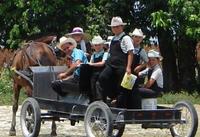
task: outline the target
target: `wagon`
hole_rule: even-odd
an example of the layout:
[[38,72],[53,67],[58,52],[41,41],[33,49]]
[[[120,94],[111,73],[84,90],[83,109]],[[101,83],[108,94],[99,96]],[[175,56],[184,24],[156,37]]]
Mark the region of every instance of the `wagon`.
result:
[[[30,67],[31,72],[28,77],[25,73],[18,71],[18,74],[28,80],[33,87],[33,96],[28,98],[23,102],[21,110],[20,117],[22,132],[25,137],[37,137],[39,134],[42,121],[53,120],[59,120],[63,119],[70,120],[71,125],[73,126],[80,121],[84,121],[85,132],[88,137],[118,137],[122,136],[125,128],[125,124],[141,124],[142,128],[158,128],[162,129],[166,128],[170,130],[173,137],[194,137],[196,133],[198,126],[198,116],[196,111],[194,107],[190,102],[186,101],[180,101],[176,103],[173,107],[169,107],[157,105],[155,109],[132,109],[120,108],[112,107],[108,104],[101,101],[95,101],[91,103],[86,93],[87,89],[87,86],[84,86],[81,82],[87,83],[88,82],[81,69],[81,78],[79,83],[70,87],[71,91],[65,96],[59,96],[51,87],[51,82],[56,79],[57,74],[66,70],[67,68],[63,66],[39,66],[35,67]],[[47,110],[44,112],[40,110]]]

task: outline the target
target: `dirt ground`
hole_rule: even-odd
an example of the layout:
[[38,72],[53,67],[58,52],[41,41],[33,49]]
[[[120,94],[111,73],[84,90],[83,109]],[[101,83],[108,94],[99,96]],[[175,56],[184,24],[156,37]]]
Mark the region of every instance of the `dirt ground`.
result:
[[[143,129],[142,130],[141,125],[135,125],[131,124],[133,125],[126,125],[125,131],[123,137],[170,137],[171,135],[169,130],[167,129]],[[63,122],[56,122],[57,124],[57,131],[58,137],[86,137],[84,129],[83,122],[76,124],[76,126],[71,126],[68,120],[67,120]],[[0,106],[0,137],[8,137],[8,134],[11,122],[11,114],[12,109],[11,106]],[[51,124],[50,122],[46,122],[43,124],[41,124],[40,134],[39,137],[50,137],[51,128]],[[22,137],[21,129],[19,120],[20,114],[18,110],[17,117],[17,126],[16,124],[17,137]],[[195,107],[198,112],[198,117],[200,117],[200,105],[195,105]],[[198,126],[196,137],[200,137],[200,129]],[[199,121],[200,123],[200,118]]]

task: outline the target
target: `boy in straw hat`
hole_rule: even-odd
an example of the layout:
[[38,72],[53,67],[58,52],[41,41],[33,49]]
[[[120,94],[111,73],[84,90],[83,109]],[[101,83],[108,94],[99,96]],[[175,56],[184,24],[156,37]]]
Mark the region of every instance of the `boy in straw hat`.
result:
[[143,40],[144,37],[145,39],[145,36],[142,31],[141,29],[135,28],[133,32],[129,34],[131,35],[130,36],[132,37],[134,48],[134,52],[133,50],[134,56],[134,63],[132,65],[133,69],[136,74],[140,71],[146,67],[148,60],[148,59],[147,55],[145,51],[141,46],[142,45],[140,45]]
[[66,55],[71,57],[72,64],[69,66],[71,67],[66,70],[68,71],[58,74],[58,79],[60,79],[53,82],[52,83],[52,87],[58,94],[62,96],[66,95],[68,87],[69,84],[74,83],[78,83],[79,81],[80,72],[80,68],[79,67],[82,62],[84,64],[88,62],[86,56],[82,50],[76,48],[77,44],[75,40],[72,38],[68,38],[62,37],[62,38],[61,42],[56,46],[67,54]]
[[133,60],[133,49],[134,49],[131,38],[123,32],[124,26],[127,24],[122,21],[121,17],[113,17],[109,26],[110,26],[114,36],[111,42],[109,51],[110,55],[108,59],[107,60],[105,68],[100,75],[99,78],[100,85],[102,89],[102,92],[104,101],[106,101],[106,97],[108,96],[109,98],[113,99],[117,98],[117,106],[120,107],[126,107],[125,103],[126,99],[127,96],[123,94],[127,94],[129,91],[120,86],[123,77],[126,72],[129,76],[131,73],[131,67]]
[[140,77],[147,75],[145,76],[148,76],[148,80],[144,86],[143,88],[139,88],[138,90],[142,97],[147,97],[147,99],[150,95],[151,97],[154,96],[156,97],[162,93],[163,89],[163,75],[162,70],[160,65],[160,61],[161,57],[159,53],[160,52],[158,52],[154,50],[150,50],[149,52],[148,50],[148,56],[149,60],[148,64],[148,68],[138,73]]
[[91,57],[89,64],[91,67],[92,65],[92,70],[91,83],[91,87],[92,95],[91,96],[92,100],[98,100],[102,98],[101,93],[99,93],[96,89],[96,84],[100,74],[104,68],[105,67],[105,63],[108,57],[108,52],[105,52],[104,50],[104,46],[105,40],[103,40],[101,36],[94,36],[94,38],[93,38],[91,43],[93,47],[94,51],[95,50]]

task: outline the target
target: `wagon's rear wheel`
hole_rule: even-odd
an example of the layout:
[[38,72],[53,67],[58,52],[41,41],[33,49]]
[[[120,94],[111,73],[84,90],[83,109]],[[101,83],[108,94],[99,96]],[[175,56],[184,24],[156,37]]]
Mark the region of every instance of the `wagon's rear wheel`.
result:
[[179,101],[181,102],[177,102],[174,106],[174,108],[179,109],[181,109],[181,123],[179,123],[174,126],[170,128],[171,133],[173,137],[194,137],[196,133],[198,125],[198,116],[196,111],[194,107],[190,102],[186,101]]
[[23,102],[21,110],[21,114],[20,119],[22,132],[25,137],[37,137],[39,134],[41,123],[41,114],[39,105],[37,101],[33,98],[28,98]]
[[123,134],[125,128],[125,124],[114,124],[113,129],[112,137],[121,137]]
[[91,103],[88,107],[86,111],[86,113],[84,119],[84,124],[87,137],[107,137],[112,136],[113,124],[112,112],[111,111],[109,107],[103,102],[99,101],[94,101],[96,102]]

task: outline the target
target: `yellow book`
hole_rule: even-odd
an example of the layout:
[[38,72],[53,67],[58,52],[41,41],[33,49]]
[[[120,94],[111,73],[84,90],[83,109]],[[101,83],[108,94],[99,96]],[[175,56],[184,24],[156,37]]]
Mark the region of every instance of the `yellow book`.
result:
[[121,83],[121,86],[127,89],[132,90],[133,87],[137,78],[138,77],[133,74],[128,75],[126,72]]

